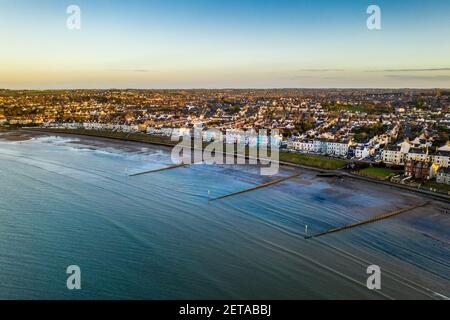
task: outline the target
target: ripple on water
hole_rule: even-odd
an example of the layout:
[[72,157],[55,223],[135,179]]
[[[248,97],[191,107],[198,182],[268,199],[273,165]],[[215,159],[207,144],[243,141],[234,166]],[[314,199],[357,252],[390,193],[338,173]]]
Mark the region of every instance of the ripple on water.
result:
[[[448,295],[450,255],[448,239],[439,236],[439,230],[450,227],[449,219],[438,216],[439,226],[432,224],[437,219],[427,215],[423,223],[402,216],[389,222],[352,230],[315,241],[307,241],[303,239],[305,225],[315,232],[358,220],[417,199],[391,191],[387,192],[367,185],[315,178],[313,173],[305,172],[298,178],[265,188],[218,201],[208,203],[208,190],[213,198],[268,182],[271,178],[260,176],[256,167],[196,165],[132,178],[126,174],[170,165],[170,151],[142,145],[123,146],[85,138],[41,137],[20,144],[0,142],[0,298],[153,298],[157,299],[298,298],[404,298],[433,296],[423,288],[431,288],[440,294]],[[366,266],[374,262],[382,264],[387,274],[382,293],[369,292],[365,287]],[[83,271],[83,292],[77,296],[65,289],[65,268],[71,264],[79,264]],[[283,169],[279,175],[290,175],[293,171]]]

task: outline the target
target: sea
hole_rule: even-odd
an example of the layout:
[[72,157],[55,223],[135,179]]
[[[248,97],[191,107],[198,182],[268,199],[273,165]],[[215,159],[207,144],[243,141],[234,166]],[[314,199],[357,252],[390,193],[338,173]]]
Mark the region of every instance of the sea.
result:
[[[49,134],[38,135],[27,141],[8,141],[0,138],[0,299],[289,299],[449,299],[450,291],[450,216],[447,203],[431,202],[427,207],[411,211],[390,219],[313,239],[305,239],[305,235],[317,233],[391,211],[421,203],[424,199],[416,195],[379,185],[350,179],[318,177],[316,172],[299,168],[282,167],[276,177],[261,176],[259,168],[253,165],[215,165],[199,164],[138,176],[130,175],[171,165],[170,148],[96,138]],[[259,185],[301,171],[299,177],[260,189],[215,201],[210,199]],[[80,289],[68,289],[68,266],[79,266]],[[367,286],[373,279],[370,266],[379,266],[380,289]]]

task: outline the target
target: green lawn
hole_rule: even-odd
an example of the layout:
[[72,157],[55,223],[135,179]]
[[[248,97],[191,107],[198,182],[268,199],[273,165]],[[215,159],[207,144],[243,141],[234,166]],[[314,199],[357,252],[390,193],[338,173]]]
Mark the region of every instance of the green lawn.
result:
[[422,185],[421,184],[421,188],[428,190],[431,188],[443,193],[450,194],[450,185],[440,184],[433,180],[427,180],[429,181],[424,181]]
[[311,155],[298,154],[294,153],[280,152],[280,161],[288,162],[296,164],[325,169],[335,170],[344,167],[349,161],[337,159]]
[[395,171],[389,168],[379,167],[368,167],[358,171],[358,173],[363,175],[366,176],[377,178],[386,178],[392,175],[395,175],[396,173]]

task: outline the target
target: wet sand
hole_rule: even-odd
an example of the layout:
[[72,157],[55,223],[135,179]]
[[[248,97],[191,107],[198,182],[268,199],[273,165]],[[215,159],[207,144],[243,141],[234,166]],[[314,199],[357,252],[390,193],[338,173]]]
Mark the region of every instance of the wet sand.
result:
[[[394,186],[388,186],[380,184],[375,181],[371,182],[363,180],[347,177],[319,177],[317,173],[323,170],[315,168],[308,168],[304,166],[300,166],[293,164],[283,164],[280,166],[291,174],[299,170],[307,172],[311,179],[304,179],[301,177],[294,179],[299,183],[305,185],[310,185],[313,179],[318,179],[333,184],[336,188],[332,189],[324,189],[323,192],[340,194],[342,196],[346,196],[337,190],[340,188],[350,191],[349,192],[368,189],[376,193],[380,193],[380,197],[385,192],[389,193],[394,192],[402,199],[401,204],[414,202],[414,203],[430,199],[425,195],[418,194],[399,189]],[[171,146],[155,145],[148,143],[129,141],[104,137],[89,136],[72,134],[31,131],[22,132],[14,131],[8,134],[13,138],[4,138],[10,141],[15,141],[11,139],[24,139],[20,141],[29,140],[36,137],[50,136],[58,136],[76,139],[67,143],[83,146],[90,147],[94,149],[99,148],[114,148],[126,152],[139,152],[144,148],[156,148],[169,151],[173,148]],[[446,204],[442,201],[437,200],[433,202]],[[450,203],[446,206],[450,209]],[[2,134],[0,131],[0,139]]]
[[[322,182],[328,185],[322,192],[340,199],[350,198],[354,193],[364,191],[383,199],[395,196],[396,201],[390,207],[382,206],[372,206],[363,203],[349,205],[349,209],[354,212],[354,217],[358,219],[366,219],[376,215],[422,203],[425,201],[430,201],[429,205],[420,209],[421,214],[432,216],[438,216],[442,215],[449,218],[446,224],[450,231],[450,204],[439,200],[431,200],[426,196],[375,183],[348,177],[318,177],[318,171],[305,169],[283,164],[282,169],[287,175],[291,175],[299,171],[305,173],[299,177],[292,179],[297,183],[305,186],[309,186],[316,182]],[[34,132],[27,131],[25,134],[12,133],[13,137],[21,136],[26,140],[36,137],[49,136],[60,136],[76,139],[67,143],[71,144],[85,146],[92,149],[113,148],[125,152],[138,153],[147,148],[155,148],[170,151],[172,147],[160,146],[155,146],[151,144],[138,142],[117,140],[101,137],[88,136],[69,134]],[[450,242],[450,233],[445,232],[437,238],[443,238]],[[222,165],[223,167],[238,168],[245,167],[248,165]],[[367,214],[361,214],[362,211]],[[363,210],[356,209],[366,208]]]
[[22,134],[14,132],[7,133],[3,132],[0,132],[0,139],[13,142],[20,141],[27,141],[32,139],[32,136],[28,134]]

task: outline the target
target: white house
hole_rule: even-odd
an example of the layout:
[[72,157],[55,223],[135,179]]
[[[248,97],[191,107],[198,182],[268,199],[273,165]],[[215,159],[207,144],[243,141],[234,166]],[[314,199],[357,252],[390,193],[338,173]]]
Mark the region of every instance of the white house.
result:
[[315,152],[314,145],[314,141],[289,141],[288,144],[288,149],[289,149],[305,153],[313,153]]
[[432,161],[434,163],[435,163],[440,166],[438,167],[443,167],[448,168],[450,163],[450,151],[437,151],[439,152],[434,155],[431,155]]
[[384,163],[391,164],[400,165],[404,165],[405,157],[405,153],[401,152],[401,147],[397,146],[395,147],[388,147],[382,151],[382,160]]
[[450,185],[450,168],[442,168],[437,171],[436,180],[437,183],[445,184]]
[[326,155],[343,157],[347,157],[349,149],[350,144],[345,142],[341,142],[324,140],[312,140],[308,141],[288,141],[288,149],[289,149],[305,153],[318,153]]
[[314,143],[314,151],[322,154],[343,157],[347,157],[349,149],[349,143],[331,141],[323,140],[315,140]]
[[356,147],[355,152],[355,158],[358,159],[364,159],[370,156],[370,153],[368,148],[364,146],[365,147]]
[[409,160],[422,161],[429,160],[428,151],[428,149],[416,148],[411,148],[407,154],[405,159],[409,161]]

